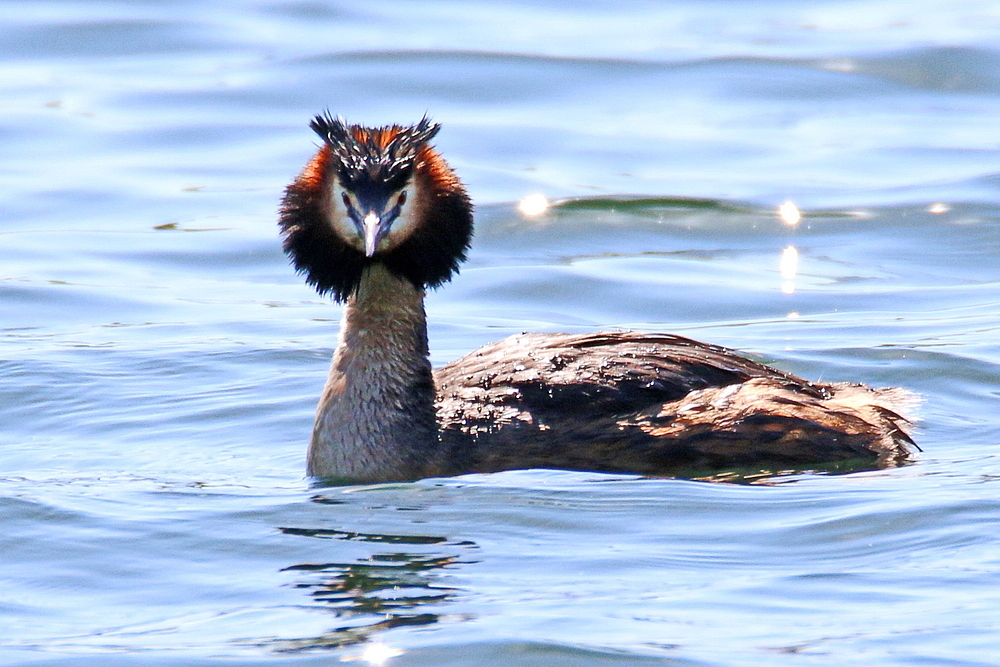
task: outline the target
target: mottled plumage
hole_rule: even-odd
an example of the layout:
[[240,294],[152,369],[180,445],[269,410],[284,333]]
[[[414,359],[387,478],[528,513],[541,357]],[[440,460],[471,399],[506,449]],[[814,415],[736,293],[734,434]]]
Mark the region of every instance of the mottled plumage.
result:
[[436,371],[438,420],[446,453],[440,458],[440,469],[491,471],[527,467],[543,467],[651,474],[689,474],[734,467],[798,468],[850,461],[887,467],[904,461],[910,440],[907,420],[897,412],[909,401],[907,392],[845,383],[818,385],[738,355],[732,351],[677,336],[631,332],[601,332],[589,334],[521,334],[487,346]]

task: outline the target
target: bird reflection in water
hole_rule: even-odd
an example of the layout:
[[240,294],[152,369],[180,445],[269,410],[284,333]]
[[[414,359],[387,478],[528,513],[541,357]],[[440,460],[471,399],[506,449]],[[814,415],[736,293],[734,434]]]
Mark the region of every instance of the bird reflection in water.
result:
[[[438,583],[438,576],[447,568],[472,561],[461,559],[460,549],[477,548],[473,542],[456,542],[442,536],[414,535],[380,535],[328,529],[280,527],[283,534],[322,539],[354,541],[390,545],[395,548],[350,562],[303,563],[286,567],[282,571],[302,573],[302,578],[291,585],[309,592],[315,604],[329,609],[338,618],[349,622],[319,636],[276,641],[271,646],[279,651],[288,652],[346,647],[370,641],[374,635],[397,627],[432,625],[446,618],[467,618],[437,613],[434,606],[452,601],[461,590]],[[451,553],[421,551],[404,547],[433,546],[450,547]]]

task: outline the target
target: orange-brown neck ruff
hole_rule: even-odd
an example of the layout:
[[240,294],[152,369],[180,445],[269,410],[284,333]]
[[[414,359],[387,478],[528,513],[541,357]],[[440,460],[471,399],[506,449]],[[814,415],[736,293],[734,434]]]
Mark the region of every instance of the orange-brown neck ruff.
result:
[[[412,129],[395,126],[373,129],[349,126],[356,140],[364,145],[365,151],[344,149],[340,143],[326,142],[287,189],[281,206],[279,226],[284,237],[284,250],[290,256],[295,267],[318,292],[343,302],[358,289],[365,268],[379,262],[392,273],[407,280],[419,289],[436,287],[450,279],[466,256],[472,234],[472,206],[460,181],[444,160],[425,143],[413,147],[412,161],[405,175],[413,184],[423,211],[421,222],[398,245],[369,257],[338,234],[331,223],[331,197],[335,178],[343,181],[343,172],[358,173],[367,159],[376,173],[382,165],[378,151],[392,149],[395,140]],[[389,170],[388,177],[399,178],[399,173]]]

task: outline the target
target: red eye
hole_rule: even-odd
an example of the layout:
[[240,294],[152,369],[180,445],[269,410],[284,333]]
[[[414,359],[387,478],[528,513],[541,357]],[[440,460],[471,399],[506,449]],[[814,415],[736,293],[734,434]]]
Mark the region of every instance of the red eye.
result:
[[407,193],[405,190],[400,193],[397,204],[401,206],[406,202],[407,198]]

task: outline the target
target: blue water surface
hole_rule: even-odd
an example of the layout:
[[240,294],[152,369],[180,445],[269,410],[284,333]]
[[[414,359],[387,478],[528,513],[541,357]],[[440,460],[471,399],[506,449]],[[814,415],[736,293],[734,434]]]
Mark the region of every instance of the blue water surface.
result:
[[[831,2],[463,0],[281,1],[11,0],[0,4],[0,514],[0,664],[5,665],[608,665],[1000,665],[1000,4],[980,0]],[[475,247],[460,276],[427,298],[433,362],[439,365],[510,333],[615,328],[675,332],[731,347],[808,378],[906,387],[920,397],[919,453],[908,467],[843,475],[801,472],[740,485],[537,470],[383,485],[319,488],[304,477],[304,452],[338,327],[339,308],[309,291],[282,256],[274,217],[283,190],[317,147],[307,121],[325,109],[363,124],[409,123],[427,113],[444,126],[435,143],[465,181],[478,208]],[[516,203],[538,193],[555,204],[540,216],[526,216]],[[791,226],[777,212],[789,200],[804,216]]]

